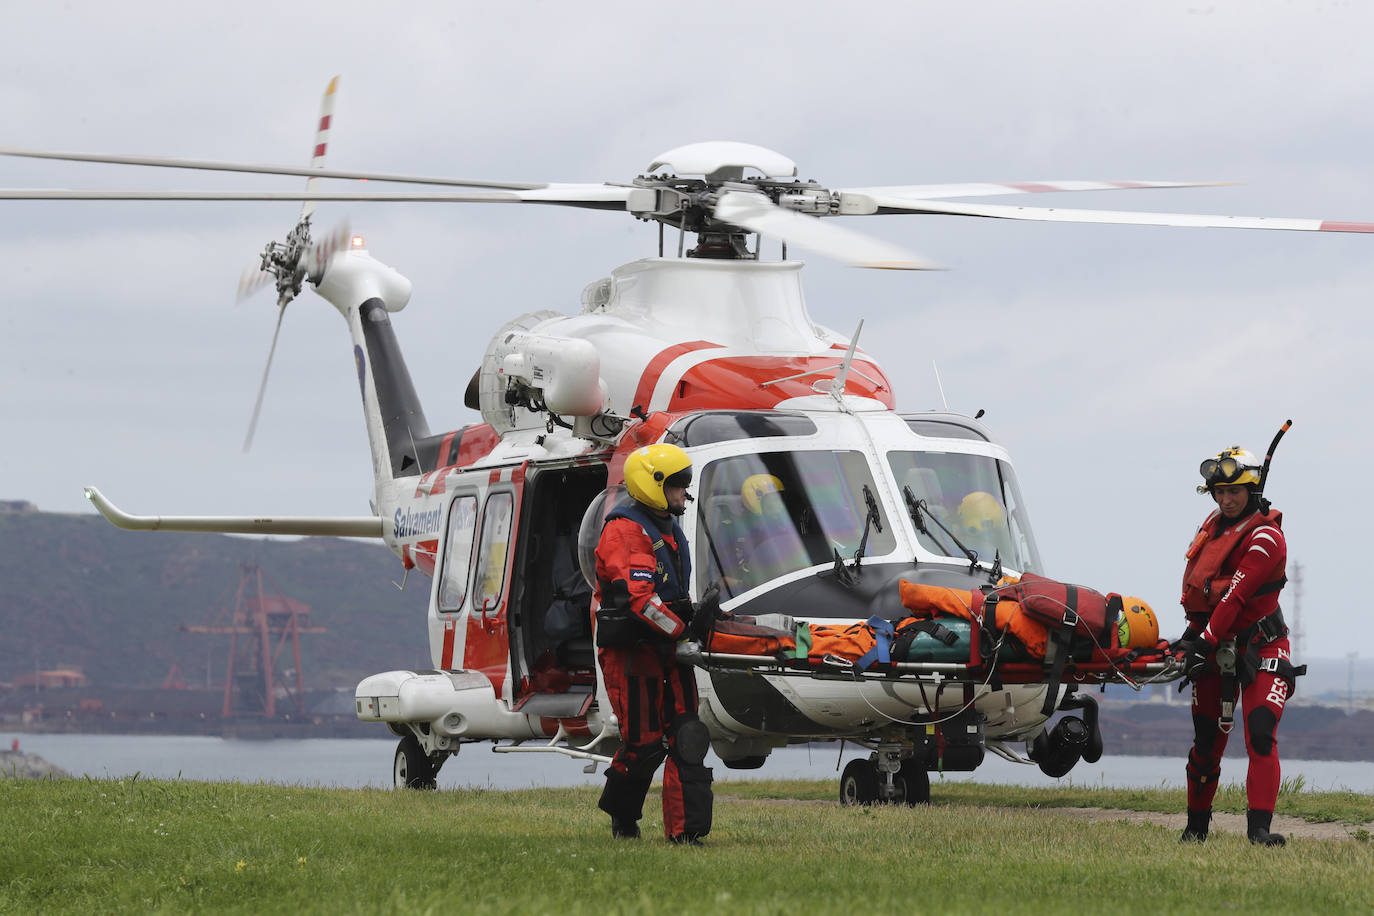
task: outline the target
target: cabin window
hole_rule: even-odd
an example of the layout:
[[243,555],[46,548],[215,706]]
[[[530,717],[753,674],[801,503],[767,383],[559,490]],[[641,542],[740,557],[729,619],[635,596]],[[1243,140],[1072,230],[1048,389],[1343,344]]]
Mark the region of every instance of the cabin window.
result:
[[513,497],[509,492],[492,494],[487,499],[483,518],[477,569],[478,582],[474,597],[474,608],[487,614],[494,613],[499,606],[505,575],[512,515]]
[[937,556],[965,558],[956,540],[978,555],[979,560],[991,563],[999,554],[1004,566],[1022,572],[1039,572],[1042,568],[1015,476],[1009,463],[984,455],[929,451],[891,451],[887,456],[899,489],[909,489],[920,505],[928,533],[917,533],[919,545]]
[[[734,456],[707,463],[697,490],[698,531],[695,557],[701,587],[718,578],[727,597],[737,595],[780,576],[820,564],[833,564],[836,551],[848,563],[853,557],[867,533],[864,556],[883,556],[895,550],[895,540],[864,454],[857,451],[790,451]],[[865,491],[872,496],[879,524],[865,525],[870,510]]]
[[470,576],[472,553],[476,519],[476,499],[472,496],[458,496],[450,503],[447,532],[447,547],[443,559],[441,584],[439,592],[439,610],[449,612],[458,611],[463,604]]

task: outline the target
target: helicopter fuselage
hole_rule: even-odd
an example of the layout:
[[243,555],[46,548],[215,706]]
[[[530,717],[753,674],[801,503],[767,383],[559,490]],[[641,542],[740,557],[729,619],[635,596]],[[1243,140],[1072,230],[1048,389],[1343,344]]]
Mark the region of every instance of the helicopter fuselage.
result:
[[[897,579],[970,588],[986,583],[995,557],[1008,572],[1039,570],[1039,559],[1008,454],[980,422],[949,413],[898,414],[882,368],[840,336],[811,322],[802,301],[797,264],[652,259],[628,265],[588,288],[579,316],[537,312],[506,324],[488,348],[476,385],[484,422],[435,436],[428,433],[388,329],[391,307],[374,282],[358,292],[350,275],[385,269],[357,251],[321,288],[350,320],[377,470],[376,500],[386,542],[405,564],[432,578],[428,615],[432,672],[392,672],[367,679],[357,689],[359,716],[414,731],[429,754],[448,753],[465,740],[546,738],[585,748],[615,735],[591,641],[589,603],[578,607],[589,627],[576,635],[548,626],[552,606],[567,598],[567,571],[587,570],[602,518],[616,497],[625,454],[644,443],[669,440],[687,449],[696,470],[685,527],[695,558],[694,594],[719,581],[726,609],[740,615],[780,614],[822,624],[900,618]],[[962,768],[977,766],[984,742],[1024,739],[1042,728],[1041,685],[944,684],[940,678],[889,683],[698,671],[703,715],[722,759],[760,762],[773,747],[791,742],[842,737],[906,739],[945,721],[970,748]],[[983,494],[995,507],[979,531],[960,512],[970,494]],[[921,534],[906,505],[908,492],[945,526]],[[769,504],[749,500],[750,481],[771,480]]]

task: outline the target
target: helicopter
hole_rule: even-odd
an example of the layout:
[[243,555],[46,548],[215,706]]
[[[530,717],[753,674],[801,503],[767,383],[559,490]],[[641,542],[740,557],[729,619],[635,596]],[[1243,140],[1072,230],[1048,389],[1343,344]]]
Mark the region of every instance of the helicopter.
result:
[[[603,517],[623,496],[623,460],[639,446],[667,440],[686,449],[697,471],[683,525],[696,559],[693,595],[719,582],[725,611],[758,619],[774,613],[828,624],[900,618],[899,581],[976,591],[1009,575],[1044,572],[1011,456],[981,419],[949,411],[902,411],[880,362],[859,346],[862,324],[848,336],[812,321],[789,244],[864,269],[926,270],[936,265],[901,248],[834,224],[838,216],[915,214],[1148,225],[1371,232],[1373,223],[1038,208],[963,202],[958,199],[1055,191],[1190,187],[1206,182],[1056,181],[837,188],[798,179],[796,163],[775,151],[736,141],[697,142],[661,153],[633,180],[592,184],[487,181],[324,169],[335,83],[322,108],[312,163],[305,168],[0,148],[7,155],[144,166],[294,175],[308,178],[305,192],[0,190],[0,198],[301,201],[301,217],[283,242],[271,242],[239,286],[243,297],[271,284],[278,291],[278,332],[287,307],[307,285],[338,310],[349,331],[373,463],[373,516],[320,518],[142,516],[125,513],[93,486],[86,495],[107,520],[128,529],[378,538],[411,570],[431,579],[427,619],[432,669],[387,671],[365,678],[354,691],[358,718],[385,725],[399,740],[391,766],[396,786],[430,788],[440,767],[466,744],[492,741],[496,752],[556,754],[583,762],[589,773],[608,762],[619,736],[594,651],[588,566]],[[843,740],[870,750],[840,777],[842,802],[928,801],[930,771],[974,771],[990,752],[1058,776],[1102,750],[1094,703],[1075,686],[1177,679],[1171,659],[1071,668],[1062,698],[1038,664],[952,660],[896,663],[861,671],[836,661],[788,665],[773,657],[718,653],[699,645],[683,651],[697,666],[701,711],[716,754],[731,769],[758,769],[774,749],[794,743]],[[577,315],[541,309],[510,319],[497,328],[462,397],[481,419],[452,430],[432,431],[407,369],[391,318],[409,305],[412,285],[344,227],[313,240],[310,222],[318,202],[524,203],[616,211],[657,226],[657,251],[585,286]],[[322,179],[458,187],[457,191],[321,191]],[[992,500],[980,524],[960,526],[960,509],[974,493]],[[277,339],[275,331],[245,446],[260,413]],[[779,261],[761,256],[764,237],[783,242]]]

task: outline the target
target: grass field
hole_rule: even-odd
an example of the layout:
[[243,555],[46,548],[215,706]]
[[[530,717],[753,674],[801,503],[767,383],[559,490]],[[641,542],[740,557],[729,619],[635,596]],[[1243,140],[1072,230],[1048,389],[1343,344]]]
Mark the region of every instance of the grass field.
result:
[[[1056,912],[1087,908],[1133,913],[1251,910],[1262,912],[1374,912],[1374,842],[1362,827],[1345,840],[1294,839],[1285,849],[1252,848],[1240,835],[1215,834],[1205,846],[1179,846],[1176,830],[1115,820],[1084,822],[1055,809],[1087,806],[1177,813],[1183,806],[1182,791],[1021,788],[938,783],[931,807],[841,808],[830,782],[718,782],[715,827],[705,849],[675,848],[662,841],[656,791],[647,804],[644,841],[613,841],[592,788],[502,791],[397,792],[129,780],[0,780],[0,912],[482,913],[889,913]],[[1306,793],[1289,784],[1279,800],[1280,814],[1360,826],[1374,820],[1374,797],[1349,793]],[[1243,792],[1228,786],[1218,798],[1218,810],[1243,811]]]

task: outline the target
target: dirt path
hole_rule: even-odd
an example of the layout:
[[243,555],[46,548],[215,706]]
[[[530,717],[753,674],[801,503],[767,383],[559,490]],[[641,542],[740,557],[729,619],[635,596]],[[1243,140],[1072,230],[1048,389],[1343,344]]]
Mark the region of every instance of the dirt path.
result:
[[[1137,811],[1122,809],[1065,807],[1033,809],[1052,816],[1093,823],[1119,821],[1160,826],[1181,833],[1186,823],[1186,814]],[[1271,830],[1291,838],[1330,840],[1353,840],[1359,831],[1374,835],[1374,821],[1361,825],[1334,823],[1315,823],[1289,816],[1275,815]],[[1244,835],[1247,828],[1245,815],[1216,812],[1211,825],[1211,831]],[[717,799],[785,806],[831,806],[836,803],[826,800],[774,799],[747,799],[717,793]],[[1023,808],[1007,809],[1007,811],[1028,810]]]
[[[1133,823],[1158,825],[1181,833],[1186,824],[1186,815],[1182,813],[1171,814],[1100,808],[1055,808],[1045,810],[1055,816],[1091,822],[1126,821]],[[1360,826],[1337,823],[1315,823],[1288,816],[1275,815],[1271,830],[1287,837],[1328,840],[1351,840],[1359,830],[1374,834],[1374,821]],[[1211,831],[1244,835],[1247,828],[1246,817],[1240,814],[1214,813]]]

